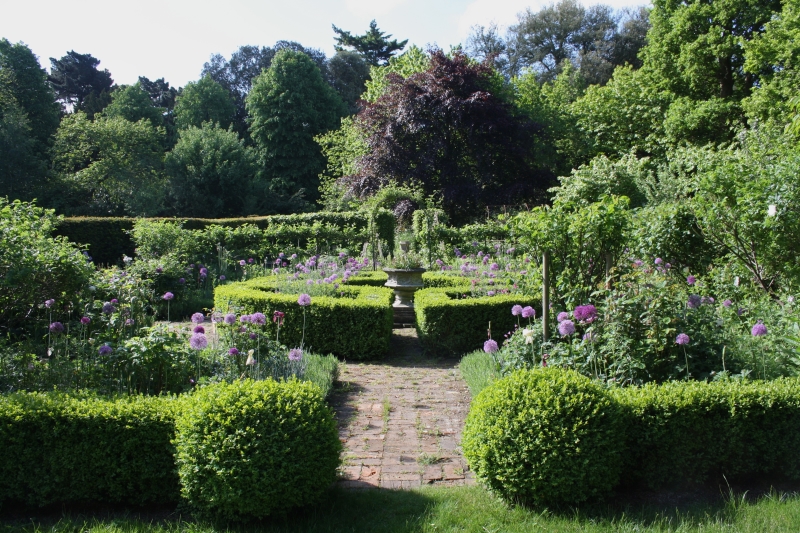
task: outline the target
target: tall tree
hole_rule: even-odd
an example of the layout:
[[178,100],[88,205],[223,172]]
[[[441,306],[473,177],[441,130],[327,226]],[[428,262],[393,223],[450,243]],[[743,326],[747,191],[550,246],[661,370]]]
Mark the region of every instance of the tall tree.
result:
[[143,90],[147,93],[156,107],[160,107],[170,111],[174,108],[176,99],[179,92],[175,87],[170,87],[170,84],[163,77],[153,81],[143,76],[139,76],[138,83]]
[[103,115],[110,118],[117,117],[123,118],[131,122],[137,122],[143,119],[148,120],[154,128],[163,127],[164,122],[163,117],[165,110],[160,107],[156,107],[153,102],[148,93],[144,91],[138,81],[135,85],[123,86],[112,93],[112,102],[103,110]]
[[110,99],[106,102],[102,95],[108,95],[113,85],[113,80],[107,69],[101,71],[97,68],[101,61],[88,54],[81,54],[71,51],[60,59],[50,58],[51,64],[51,72],[48,78],[59,100],[68,106],[72,106],[76,110],[84,110],[89,106],[94,113],[102,111],[101,102],[110,103]]
[[528,120],[515,116],[510,105],[491,92],[494,84],[494,71],[488,65],[476,65],[461,51],[449,57],[440,50],[433,50],[427,70],[409,77],[389,76],[387,91],[359,114],[357,122],[366,134],[367,153],[357,162],[358,173],[344,178],[357,196],[371,195],[390,182],[421,185],[427,194],[438,195],[452,218],[457,221],[473,218],[478,207],[491,204],[516,203],[538,197],[550,182],[550,174],[539,171],[531,155],[540,127]]
[[343,51],[349,48],[362,55],[369,64],[374,66],[385,65],[393,55],[402,50],[407,45],[408,39],[402,41],[390,40],[393,35],[388,35],[377,28],[376,20],[371,20],[369,30],[363,35],[352,35],[350,31],[345,31],[332,25],[333,30],[337,35],[334,39],[336,43],[334,48],[338,51]]
[[497,71],[504,73],[508,73],[508,60],[507,51],[508,47],[505,41],[501,35],[497,24],[493,22],[488,27],[477,25],[473,26],[467,40],[465,50],[467,54],[483,62],[491,62]]
[[303,189],[310,200],[315,200],[318,195],[319,180],[318,176],[325,167],[325,161],[313,137],[337,127],[340,118],[346,114],[346,107],[336,92],[323,80],[322,75],[315,63],[305,54],[289,50],[282,50],[275,57],[270,68],[257,77],[247,98],[247,109],[250,115],[252,138],[263,153],[265,174],[270,181],[270,188],[278,194],[291,195]]
[[7,69],[0,69],[0,197],[7,196],[12,199],[30,199],[33,180],[44,173],[44,163],[36,154],[36,140],[32,133],[27,113],[16,100],[13,89],[14,85],[13,72]]
[[175,122],[178,130],[183,130],[192,126],[199,127],[206,122],[217,123],[225,130],[232,124],[236,111],[235,104],[229,92],[221,85],[212,79],[210,75],[206,75],[196,82],[189,82],[183,89],[182,93],[177,99],[175,107]]
[[365,85],[370,76],[370,67],[358,53],[346,51],[340,51],[330,59],[328,67],[332,84],[348,107],[351,113],[356,113],[359,109],[358,101],[365,90]]

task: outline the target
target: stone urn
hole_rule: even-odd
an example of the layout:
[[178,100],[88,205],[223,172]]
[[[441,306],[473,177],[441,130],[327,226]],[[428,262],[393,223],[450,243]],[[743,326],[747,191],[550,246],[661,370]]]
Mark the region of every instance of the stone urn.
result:
[[395,325],[415,324],[415,316],[413,302],[414,292],[419,289],[423,288],[422,274],[427,270],[423,268],[403,269],[395,268],[384,268],[383,270],[388,274],[388,280],[384,286],[394,289],[395,299],[393,305],[394,321]]

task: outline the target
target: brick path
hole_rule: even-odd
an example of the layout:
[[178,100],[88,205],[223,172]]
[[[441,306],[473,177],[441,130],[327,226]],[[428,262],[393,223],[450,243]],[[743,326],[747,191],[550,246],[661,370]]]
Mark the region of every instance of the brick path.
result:
[[352,488],[382,487],[387,488],[410,488],[425,484],[454,485],[473,484],[474,479],[463,458],[459,444],[464,421],[469,405],[469,392],[456,366],[458,361],[453,359],[436,359],[422,355],[415,329],[394,329],[391,352],[379,362],[341,364],[340,380],[341,386],[332,399],[339,423],[340,437],[344,446],[340,486]]

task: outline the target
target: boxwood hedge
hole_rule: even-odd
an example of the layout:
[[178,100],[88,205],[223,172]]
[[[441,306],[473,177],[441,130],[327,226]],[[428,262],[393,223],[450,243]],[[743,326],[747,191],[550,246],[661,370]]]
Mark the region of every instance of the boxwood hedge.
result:
[[492,336],[497,339],[514,329],[518,319],[511,314],[512,305],[533,306],[539,305],[537,300],[530,296],[511,295],[505,294],[482,297],[469,297],[469,286],[447,288],[426,288],[416,292],[414,304],[419,337],[427,349],[462,354],[482,347],[487,337],[487,329],[491,321]]
[[[391,289],[381,287],[344,285],[339,288],[340,297],[313,296],[311,305],[306,307],[305,346],[319,353],[329,353],[349,359],[362,359],[381,356],[388,350],[392,327],[393,318],[392,303],[395,295]],[[298,294],[274,293],[274,281],[270,278],[256,278],[248,281],[218,286],[215,290],[215,308],[221,311],[230,310],[243,313],[262,312],[270,318],[276,310],[286,313],[280,335],[280,341],[288,346],[299,346],[302,338],[304,309],[298,304]],[[274,335],[276,326],[268,321],[267,326]]]

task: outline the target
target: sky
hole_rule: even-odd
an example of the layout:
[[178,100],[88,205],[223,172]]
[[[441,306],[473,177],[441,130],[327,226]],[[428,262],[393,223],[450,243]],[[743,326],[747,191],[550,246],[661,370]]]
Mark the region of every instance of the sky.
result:
[[[59,58],[71,50],[84,54],[89,53],[101,61],[100,68],[109,70],[116,84],[132,84],[142,75],[153,80],[164,77],[172,86],[179,87],[198,78],[204,64],[212,54],[220,53],[227,58],[241,45],[270,46],[279,40],[297,41],[306,47],[319,48],[329,56],[334,53],[332,24],[355,34],[365,34],[371,20],[375,19],[380,30],[424,48],[433,44],[445,49],[465,41],[473,25],[487,25],[494,21],[502,27],[515,23],[517,14],[528,8],[535,12],[552,0],[255,0],[141,0],[134,2],[99,0],[74,0],[70,2],[47,0],[1,1],[3,15],[0,19],[0,38],[27,44],[49,72],[50,57]],[[644,4],[633,0],[605,0],[601,3],[617,8]],[[581,0],[587,6],[600,2]]]

